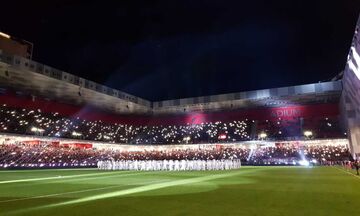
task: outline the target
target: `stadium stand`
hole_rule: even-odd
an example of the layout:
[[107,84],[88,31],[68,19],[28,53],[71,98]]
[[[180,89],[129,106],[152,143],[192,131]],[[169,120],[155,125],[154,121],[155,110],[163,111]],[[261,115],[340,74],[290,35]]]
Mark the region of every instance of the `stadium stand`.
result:
[[351,160],[351,156],[349,150],[346,145],[306,145],[290,143],[277,144],[276,146],[258,146],[252,149],[251,145],[242,145],[234,147],[220,146],[215,145],[204,149],[189,148],[179,149],[173,148],[136,151],[129,151],[106,148],[104,149],[77,147],[62,146],[46,143],[31,144],[27,143],[12,143],[0,145],[0,168],[29,168],[52,167],[95,167],[98,161],[149,160],[227,160],[240,159],[243,164],[258,165],[298,165],[302,160],[306,160],[312,163],[325,165],[336,164]]
[[336,103],[304,105],[281,107],[242,109],[221,112],[195,113],[176,115],[144,116],[134,115],[120,115],[104,112],[92,107],[81,107],[40,98],[18,92],[3,89],[0,99],[0,132],[34,135],[41,135],[51,137],[73,138],[114,143],[170,144],[177,143],[205,143],[241,141],[259,138],[259,134],[263,133],[267,135],[266,139],[279,140],[304,139],[304,131],[312,131],[312,138],[343,138],[344,134],[339,124],[339,109]]
[[[9,142],[5,140],[0,145],[0,163],[2,167],[52,167],[95,166],[96,161],[115,160],[145,160],[149,159],[166,160],[222,160],[234,158],[250,164],[292,164],[302,160],[315,161],[320,164],[335,163],[351,159],[350,151],[353,157],[358,153],[357,138],[350,138],[350,144],[334,145],[337,140],[357,133],[350,121],[356,117],[356,104],[345,97],[349,86],[356,87],[356,83],[351,85],[340,81],[335,81],[217,95],[152,102],[137,97],[70,74],[28,59],[0,51],[0,134],[38,136],[39,140]],[[271,141],[277,145],[248,144],[237,148],[229,146],[205,150],[190,148],[160,150],[124,151],[110,147],[111,144],[154,146],[159,145],[179,145],[195,144],[200,145],[241,143],[250,141]],[[331,144],[303,145],[285,142],[310,140],[329,139],[333,140]],[[49,143],[41,141],[45,137],[60,139],[74,139],[71,143],[60,145],[57,141]],[[109,144],[100,149],[94,147],[94,141]],[[349,75],[347,67],[344,77]]]
[[267,133],[267,139],[297,139],[303,136],[302,131],[307,130],[312,130],[314,138],[342,138],[341,130],[336,121],[337,116],[322,117],[314,118],[301,118],[261,120],[257,120],[243,119],[228,121],[202,122],[197,124],[151,125],[140,125],[142,126],[118,123],[110,123],[105,120],[100,119],[93,121],[77,117],[61,115],[57,112],[44,113],[41,109],[34,109],[16,108],[10,107],[6,104],[1,104],[0,113],[0,132],[34,135],[34,134],[52,137],[75,138],[88,140],[103,141],[114,143],[132,143],[167,144],[188,142],[197,143],[230,142],[257,139],[257,135],[261,133]]

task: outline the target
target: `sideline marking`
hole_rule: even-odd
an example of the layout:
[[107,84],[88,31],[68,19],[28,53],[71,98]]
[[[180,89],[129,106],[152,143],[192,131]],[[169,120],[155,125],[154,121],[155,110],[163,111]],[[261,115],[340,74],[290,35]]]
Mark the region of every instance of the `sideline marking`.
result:
[[[94,173],[84,174],[72,175],[60,176],[50,177],[36,178],[22,179],[8,180],[4,181],[0,181],[0,184],[4,184],[15,183],[23,182],[40,181],[56,179],[63,179],[74,178],[81,177],[90,176],[107,175],[116,173],[114,172],[102,172],[100,173]],[[127,173],[131,171],[123,171]]]
[[[34,199],[44,198],[56,196],[72,194],[87,192],[101,190],[113,188],[118,187],[120,187],[120,185],[116,185],[118,186],[112,186],[97,188],[87,189],[83,190],[73,191],[62,193],[51,194],[45,195],[34,196],[32,197],[21,198],[6,200],[0,200],[0,203],[4,203],[16,201],[20,201]],[[122,184],[121,186],[123,186]]]
[[74,182],[78,182],[92,180],[96,180],[100,179],[109,178],[127,176],[131,176],[143,174],[148,174],[144,172],[142,173],[134,173],[124,172],[122,173],[113,173],[113,175],[105,175],[90,177],[82,178],[68,179],[64,179],[62,182],[62,179],[57,180],[48,182],[45,182],[50,184],[57,183],[63,183],[70,182],[70,183]]
[[[26,200],[43,198],[57,196],[63,195],[80,193],[92,191],[102,190],[110,188],[114,188],[119,187],[126,185],[130,185],[128,184],[121,184],[123,185],[109,186],[105,187],[88,189],[82,190],[72,191],[61,193],[50,194],[34,196],[30,197],[19,198],[6,200],[0,200],[0,203],[3,203],[15,201],[19,201]],[[90,178],[88,179],[103,178],[111,178],[116,177],[131,176],[143,174],[147,174],[145,173],[134,173],[132,174],[126,174],[122,175],[116,174],[118,175],[103,176]],[[80,179],[83,180],[85,179]],[[148,183],[147,181],[146,183]]]
[[[229,173],[215,174],[211,174],[204,176],[178,180],[172,181],[167,181],[160,183],[151,184],[149,185],[136,187],[113,192],[100,194],[72,200],[63,202],[45,205],[23,209],[13,211],[6,212],[6,214],[10,215],[28,212],[31,211],[40,210],[46,208],[61,206],[90,201],[126,195],[135,193],[139,193],[154,190],[175,186],[193,183],[198,183],[200,182],[213,180],[226,177],[234,176],[242,174],[248,174],[253,173],[259,171],[263,171],[263,169],[258,169],[258,166],[257,169],[240,169],[234,172]],[[153,173],[152,171],[148,173]],[[146,173],[148,172],[143,172]]]
[[350,172],[344,170],[337,167],[333,167],[336,169],[343,172],[353,176],[354,177],[359,178],[360,180],[360,176]]
[[87,170],[85,171],[92,170],[99,170],[96,168],[66,168],[62,169],[34,169],[18,170],[1,170],[0,168],[0,173],[7,172],[11,173],[12,171],[12,173],[29,172],[38,172],[55,171],[72,171],[77,170],[75,171],[83,170]]

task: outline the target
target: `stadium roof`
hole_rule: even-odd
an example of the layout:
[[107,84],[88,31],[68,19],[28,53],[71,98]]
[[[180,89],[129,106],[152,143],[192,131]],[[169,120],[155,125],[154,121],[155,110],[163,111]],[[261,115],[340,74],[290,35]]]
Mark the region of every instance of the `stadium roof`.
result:
[[157,114],[166,113],[173,113],[199,111],[210,111],[265,106],[281,106],[295,104],[322,103],[334,101],[338,101],[342,90],[341,81],[328,82],[295,86],[267,89],[218,95],[216,95],[152,102],[146,100],[105,86],[50,67],[22,57],[7,54],[0,51],[0,68],[1,74],[0,84],[5,87],[16,89],[47,98],[80,105],[89,104],[110,111],[123,114],[138,114],[153,113]]

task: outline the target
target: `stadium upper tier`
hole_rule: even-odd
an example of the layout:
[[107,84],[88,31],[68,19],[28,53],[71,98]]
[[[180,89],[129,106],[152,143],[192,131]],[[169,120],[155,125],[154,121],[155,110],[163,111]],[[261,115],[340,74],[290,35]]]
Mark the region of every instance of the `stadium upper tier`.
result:
[[276,107],[319,103],[338,102],[342,88],[341,81],[328,82],[260,90],[208,96],[189,98],[152,102],[146,100],[105,86],[68,73],[39,63],[25,58],[8,54],[0,50],[0,86],[13,89],[49,99],[81,106],[88,105],[119,114],[173,114],[197,112],[210,111],[218,111],[259,107]]
[[177,115],[149,116],[128,116],[105,113],[90,107],[82,107],[36,98],[21,94],[6,91],[0,94],[0,132],[6,133],[29,134],[35,134],[53,137],[74,138],[89,140],[104,141],[112,143],[136,143],[151,144],[194,143],[229,142],[257,139],[270,139],[274,140],[295,139],[303,139],[305,131],[311,131],[313,138],[343,138],[344,134],[339,125],[339,108],[337,103],[317,104],[298,106],[274,107],[266,107],[254,109],[241,109],[229,111],[201,113],[193,113]]
[[[319,138],[332,137],[347,137],[350,143],[349,148],[354,157],[360,157],[360,56],[360,30],[360,19],[359,17],[344,71],[335,78],[343,80],[252,91],[152,102],[39,63],[31,60],[0,51],[0,89],[4,89],[0,96],[0,104],[6,104],[0,118],[0,132],[27,134],[36,132],[46,136],[73,137],[119,143],[142,143],[147,144],[156,143],[163,144],[187,142],[196,143],[221,141],[226,142],[262,138],[279,140],[284,139],[303,139],[305,134],[309,137]],[[9,94],[8,90],[15,92]]]
[[286,87],[219,95],[154,102],[150,102],[122,92],[21,57],[7,54],[0,50],[0,86],[3,86],[0,93],[0,132],[24,134],[39,134],[47,136],[103,141],[114,143],[141,143],[148,144],[195,143],[228,142],[257,139],[262,134],[261,139],[295,139],[304,138],[304,131],[311,131],[313,138],[345,137],[339,125],[339,99],[341,94],[342,86],[340,81]]

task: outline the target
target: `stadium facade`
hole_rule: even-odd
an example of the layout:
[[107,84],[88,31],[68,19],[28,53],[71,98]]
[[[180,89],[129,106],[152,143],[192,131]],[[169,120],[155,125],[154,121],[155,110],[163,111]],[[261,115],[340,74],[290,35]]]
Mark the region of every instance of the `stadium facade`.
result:
[[[326,82],[226,94],[152,102],[71,74],[34,61],[29,57],[17,55],[6,50],[0,50],[0,84],[1,88],[0,101],[7,106],[28,109],[40,109],[44,112],[56,113],[73,118],[96,120],[119,124],[156,126],[165,125],[197,125],[209,122],[230,122],[236,120],[245,120],[249,122],[249,139],[257,139],[260,132],[270,130],[272,135],[269,139],[280,140],[290,139],[295,140],[306,139],[305,132],[311,132],[315,138],[337,139],[347,137],[349,141],[352,155],[360,156],[360,39],[360,19],[359,19],[342,79]],[[6,39],[12,41],[11,37]]]

